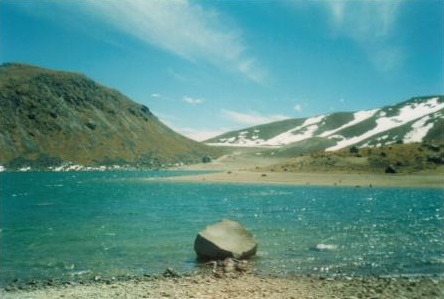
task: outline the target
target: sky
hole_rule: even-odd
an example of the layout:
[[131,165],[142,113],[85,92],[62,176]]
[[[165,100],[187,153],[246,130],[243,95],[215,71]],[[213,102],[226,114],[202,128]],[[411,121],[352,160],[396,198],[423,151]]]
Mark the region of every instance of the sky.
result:
[[443,94],[444,0],[381,1],[261,0],[234,1],[229,0],[188,1],[184,0],[116,1],[22,1],[0,0],[0,62],[20,62],[58,70],[79,72],[101,84],[116,89],[136,102],[146,105],[163,122],[178,132],[196,140],[203,140],[225,132],[288,118],[302,118],[335,112],[367,110],[401,102],[415,96]]

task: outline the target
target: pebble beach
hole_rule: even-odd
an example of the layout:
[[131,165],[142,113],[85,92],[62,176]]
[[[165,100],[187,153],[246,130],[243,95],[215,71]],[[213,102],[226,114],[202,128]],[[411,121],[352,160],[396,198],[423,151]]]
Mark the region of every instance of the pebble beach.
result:
[[76,283],[72,282],[60,284],[35,287],[23,285],[16,289],[0,291],[1,298],[7,299],[30,298],[40,299],[67,298],[89,299],[96,298],[212,298],[216,299],[241,298],[296,298],[300,299],[319,298],[348,298],[352,299],[363,298],[444,298],[444,278],[416,277],[412,278],[400,277],[385,278],[379,277],[338,277],[334,278],[318,277],[268,277],[250,273],[228,275],[200,274],[190,276],[176,277],[151,276],[135,277],[122,281],[99,280],[90,282]]

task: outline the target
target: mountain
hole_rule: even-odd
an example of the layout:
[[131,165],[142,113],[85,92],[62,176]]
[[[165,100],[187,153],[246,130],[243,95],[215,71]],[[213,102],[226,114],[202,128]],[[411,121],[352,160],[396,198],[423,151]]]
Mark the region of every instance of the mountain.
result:
[[28,65],[7,63],[0,66],[0,165],[13,169],[21,167],[43,168],[63,164],[77,164],[93,166],[104,165],[127,165],[151,168],[155,168],[176,163],[191,163],[200,162],[203,157],[218,155],[220,150],[191,140],[175,132],[166,126],[145,106],[134,102],[117,91],[103,86],[80,74],[50,70]]
[[409,143],[430,140],[444,141],[444,96],[428,96],[426,97],[416,97],[396,105],[370,110],[354,112],[341,112],[316,116],[308,118],[290,119],[252,127],[241,130],[229,132],[205,141],[207,144],[214,145],[251,147],[263,147],[278,148],[278,153],[299,154],[320,150],[333,151],[354,146],[358,147],[381,146],[397,143]]

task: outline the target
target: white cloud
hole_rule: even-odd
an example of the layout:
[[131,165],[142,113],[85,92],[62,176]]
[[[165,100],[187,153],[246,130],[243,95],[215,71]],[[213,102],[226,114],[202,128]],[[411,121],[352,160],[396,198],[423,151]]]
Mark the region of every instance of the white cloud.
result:
[[268,123],[281,120],[288,119],[289,117],[284,115],[280,115],[278,114],[266,116],[260,114],[254,111],[251,111],[247,113],[243,113],[229,110],[222,109],[222,114],[227,118],[238,123],[249,125],[256,125]]
[[156,93],[152,93],[151,96],[153,98],[159,98],[162,96],[160,94]]
[[406,54],[404,52],[400,47],[386,45],[378,48],[376,47],[368,48],[371,52],[371,59],[373,63],[380,71],[385,72],[393,70],[399,67],[403,62],[406,58]]
[[329,3],[333,19],[336,23],[341,23],[344,17],[344,12],[345,2],[336,1],[333,1],[329,2]]
[[200,125],[196,126],[199,128],[195,128],[178,125],[185,120],[180,118],[175,115],[162,113],[157,111],[155,114],[161,122],[176,132],[189,138],[198,141],[203,141],[222,134],[227,132],[233,130],[233,128],[229,128],[211,129],[203,127]]
[[382,72],[390,71],[399,67],[402,63],[404,59],[404,55],[402,49],[398,46],[392,43],[394,32],[394,25],[398,16],[400,1],[368,0],[370,1],[331,1],[327,2],[332,23],[332,27],[336,35],[340,35],[345,36],[358,44],[362,47],[369,59],[378,70]]
[[205,102],[205,99],[197,98],[193,98],[188,96],[184,96],[183,99],[183,101],[192,105],[194,105],[201,104]]
[[258,65],[254,57],[246,53],[247,48],[240,29],[231,22],[226,22],[223,15],[216,11],[204,8],[196,1],[179,0],[121,1],[92,1],[78,2],[79,6],[96,20],[98,19],[129,35],[138,39],[147,44],[152,45],[194,62],[202,61],[209,62],[219,68],[237,72],[254,81],[260,82],[264,76],[264,72]]
[[260,83],[264,81],[264,79],[266,76],[264,72],[258,67],[255,59],[251,58],[238,62],[238,70],[248,78],[253,81]]
[[217,130],[203,129],[183,128],[178,128],[174,130],[183,135],[196,141],[204,141],[213,137],[215,137],[228,131],[230,130]]
[[374,0],[372,1],[333,1],[327,2],[330,8],[334,27],[339,30],[344,34],[358,41],[363,41],[374,42],[387,37],[391,34],[394,23],[396,19],[399,6],[399,1],[382,1]]
[[301,104],[297,104],[294,106],[294,110],[298,111],[296,112],[301,112],[302,110],[302,105]]

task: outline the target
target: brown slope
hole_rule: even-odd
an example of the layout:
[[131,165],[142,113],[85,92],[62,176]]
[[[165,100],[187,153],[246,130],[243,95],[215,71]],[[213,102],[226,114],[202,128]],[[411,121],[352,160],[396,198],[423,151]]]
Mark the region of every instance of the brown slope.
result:
[[65,162],[79,163],[84,165],[127,164],[149,167],[158,167],[163,165],[182,162],[191,163],[199,161],[206,155],[218,155],[218,150],[194,141],[176,133],[158,120],[147,107],[134,102],[117,91],[100,85],[80,74],[49,70],[22,64],[3,64],[0,68],[0,165],[22,166],[31,163],[43,166]]

